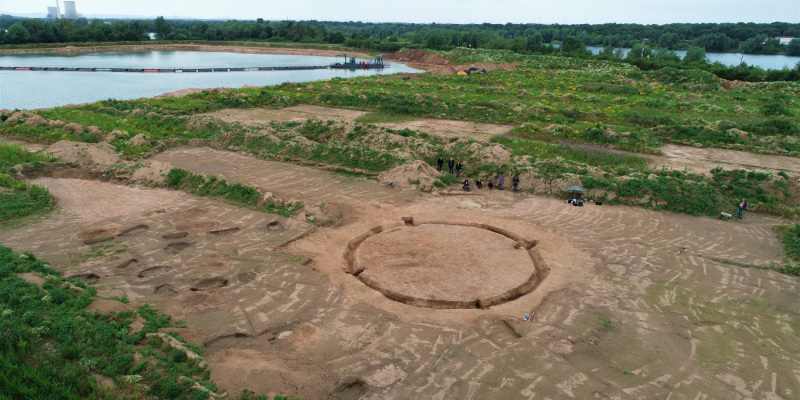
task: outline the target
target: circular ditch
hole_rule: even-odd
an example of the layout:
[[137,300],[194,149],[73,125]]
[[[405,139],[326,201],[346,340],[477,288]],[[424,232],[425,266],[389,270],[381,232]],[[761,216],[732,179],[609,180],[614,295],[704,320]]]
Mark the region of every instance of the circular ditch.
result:
[[392,300],[419,307],[452,309],[483,308],[508,302],[533,291],[549,272],[535,249],[536,241],[527,240],[505,230],[484,224],[439,222],[419,223],[410,218],[404,218],[405,225],[376,227],[352,240],[345,255],[350,273],[368,286]]

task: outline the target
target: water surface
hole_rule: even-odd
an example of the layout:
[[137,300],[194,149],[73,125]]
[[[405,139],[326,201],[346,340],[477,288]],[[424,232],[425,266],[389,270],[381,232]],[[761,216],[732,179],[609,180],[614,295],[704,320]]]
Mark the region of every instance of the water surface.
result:
[[[256,86],[276,85],[286,82],[303,82],[341,77],[346,78],[369,75],[414,72],[423,72],[398,63],[390,63],[390,67],[382,70],[322,70],[172,73],[83,72],[39,71],[0,71],[0,109],[28,109],[45,108],[111,99],[133,99],[153,96],[188,88],[215,88],[220,87],[239,88],[247,85]],[[223,52],[148,51],[144,52],[109,52],[73,55],[0,55],[0,66],[43,67],[127,68],[193,68],[328,65],[338,60],[332,57],[227,53]]]
[[[792,69],[800,62],[800,57],[795,56],[777,55],[764,55],[750,54],[730,53],[707,53],[706,56],[710,63],[719,62],[724,65],[729,66],[736,66],[743,62],[751,66],[757,66],[766,69],[781,69],[785,68]],[[599,54],[605,48],[597,46],[587,46],[587,49],[591,50],[594,55]],[[686,56],[686,51],[677,50],[673,51],[682,59]],[[627,56],[631,49],[629,48],[621,48],[623,57]]]

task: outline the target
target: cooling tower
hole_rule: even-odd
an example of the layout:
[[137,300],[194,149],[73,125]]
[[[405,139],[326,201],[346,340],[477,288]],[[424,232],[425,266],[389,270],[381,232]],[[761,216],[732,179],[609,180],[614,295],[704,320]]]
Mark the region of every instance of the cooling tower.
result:
[[77,19],[78,15],[75,4],[75,1],[64,1],[64,18],[71,19]]

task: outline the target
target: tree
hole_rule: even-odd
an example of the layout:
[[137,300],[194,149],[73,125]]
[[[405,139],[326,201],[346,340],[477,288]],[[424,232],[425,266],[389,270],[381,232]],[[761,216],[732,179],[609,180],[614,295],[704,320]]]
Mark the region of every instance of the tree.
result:
[[329,35],[328,42],[334,44],[339,44],[344,43],[345,39],[345,37],[342,32],[334,32]]
[[577,52],[585,50],[585,46],[583,42],[577,37],[573,36],[568,36],[564,38],[561,44],[561,48],[562,52],[566,53],[570,53]]
[[449,45],[449,38],[445,30],[437,29],[429,32],[426,36],[424,42],[424,46],[429,49],[440,50],[446,49]]
[[712,34],[705,34],[695,39],[694,44],[699,47],[704,47],[706,51],[717,52],[725,52],[723,51],[734,49],[738,47],[738,42],[730,38],[726,35],[722,33],[716,33]]
[[642,46],[644,45],[640,42],[633,45],[627,55],[625,59],[633,60],[637,59],[642,58],[648,59],[653,53],[651,47],[646,45],[644,47],[644,51],[642,51]]
[[[792,56],[800,56],[800,38],[796,38],[791,40],[789,44],[787,45],[786,50],[787,55]],[[800,65],[800,63],[797,64]]]
[[745,41],[741,48],[742,53],[747,54],[757,54],[761,53],[763,46],[767,39],[767,35],[758,35]]
[[543,40],[542,33],[537,32],[530,36],[525,39],[525,49],[529,51],[533,51],[537,50],[541,47]]
[[31,36],[28,30],[20,23],[16,23],[10,27],[4,36],[4,43],[13,44],[22,44],[26,43],[30,40]]
[[155,19],[153,26],[153,30],[156,35],[156,39],[161,40],[167,39],[170,35],[172,31],[172,27],[161,15]]
[[663,48],[670,49],[670,50],[675,48],[679,41],[679,38],[677,34],[673,32],[667,32],[663,33],[659,39],[659,46]]
[[680,62],[680,57],[676,53],[665,48],[661,47],[654,51],[653,58],[662,61],[676,62],[674,63]]
[[706,53],[705,48],[692,46],[693,47],[689,47],[683,60],[684,63],[707,63]]

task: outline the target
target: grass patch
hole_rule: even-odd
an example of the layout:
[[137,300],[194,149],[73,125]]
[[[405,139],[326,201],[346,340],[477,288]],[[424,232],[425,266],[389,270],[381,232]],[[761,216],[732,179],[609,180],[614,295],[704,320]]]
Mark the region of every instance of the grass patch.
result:
[[354,122],[365,124],[394,123],[400,123],[412,121],[418,119],[416,116],[392,111],[376,111],[374,112],[370,112],[356,118]]
[[552,159],[559,158],[582,163],[597,167],[624,167],[632,169],[639,169],[646,168],[649,164],[648,160],[638,155],[628,154],[612,150],[602,146],[577,143],[564,143],[556,144],[527,139],[495,136],[491,138],[491,142],[507,146],[518,156],[529,155],[538,159]]
[[[138,394],[138,397],[205,399],[209,393],[191,388],[195,381],[212,391],[216,389],[206,378],[208,373],[194,360],[175,358],[161,350],[161,340],[158,345],[140,345],[146,333],[152,333],[171,324],[170,318],[159,314],[156,310],[146,305],[132,311],[118,313],[115,317],[90,313],[86,307],[96,298],[96,290],[79,280],[62,278],[57,271],[31,254],[14,254],[8,247],[0,247],[0,310],[0,398],[48,398],[71,399],[102,398],[109,396],[94,379],[93,373],[113,378],[119,388],[117,393],[110,394],[112,398]],[[47,280],[41,286],[27,282],[16,274],[27,272],[38,273]],[[128,326],[138,315],[147,321],[141,332],[128,332]],[[151,361],[132,364],[136,353]],[[185,376],[186,380],[179,381],[179,376]]]
[[[0,246],[0,327],[0,399],[112,399],[116,398],[204,400],[218,390],[209,380],[210,372],[200,365],[200,360],[190,358],[187,352],[167,345],[159,338],[146,338],[146,334],[157,332],[160,328],[174,326],[170,318],[147,304],[112,315],[90,313],[87,307],[96,298],[97,290],[78,279],[63,278],[58,271],[29,253],[15,255],[10,248]],[[35,273],[46,280],[41,286],[22,279],[20,273]],[[105,389],[97,382],[95,375],[111,378],[116,385],[116,389]],[[138,332],[130,332],[128,326],[137,318],[145,319],[145,326]],[[171,334],[190,350],[202,356],[202,350],[183,341],[178,335]],[[265,395],[251,398],[246,391],[238,399],[266,399]],[[113,299],[128,304],[125,296]]]
[[207,176],[177,168],[173,168],[168,172],[165,185],[170,188],[184,191],[201,196],[223,198],[234,204],[250,207],[257,210],[280,215],[289,218],[295,212],[303,207],[303,202],[291,202],[287,203],[273,198],[263,199],[264,194],[259,190],[250,186],[245,186],[238,183],[228,184],[225,180],[212,176]]
[[615,329],[616,327],[615,323],[611,320],[610,316],[605,315],[601,313],[598,317],[598,330],[603,332],[607,332]]
[[56,158],[44,153],[32,153],[16,145],[0,143],[0,172],[11,172],[9,171],[14,165],[38,162],[58,161]]
[[6,222],[18,218],[42,213],[53,207],[54,201],[54,197],[43,186],[36,184],[30,184],[24,181],[14,179],[9,175],[0,173],[0,222]]

